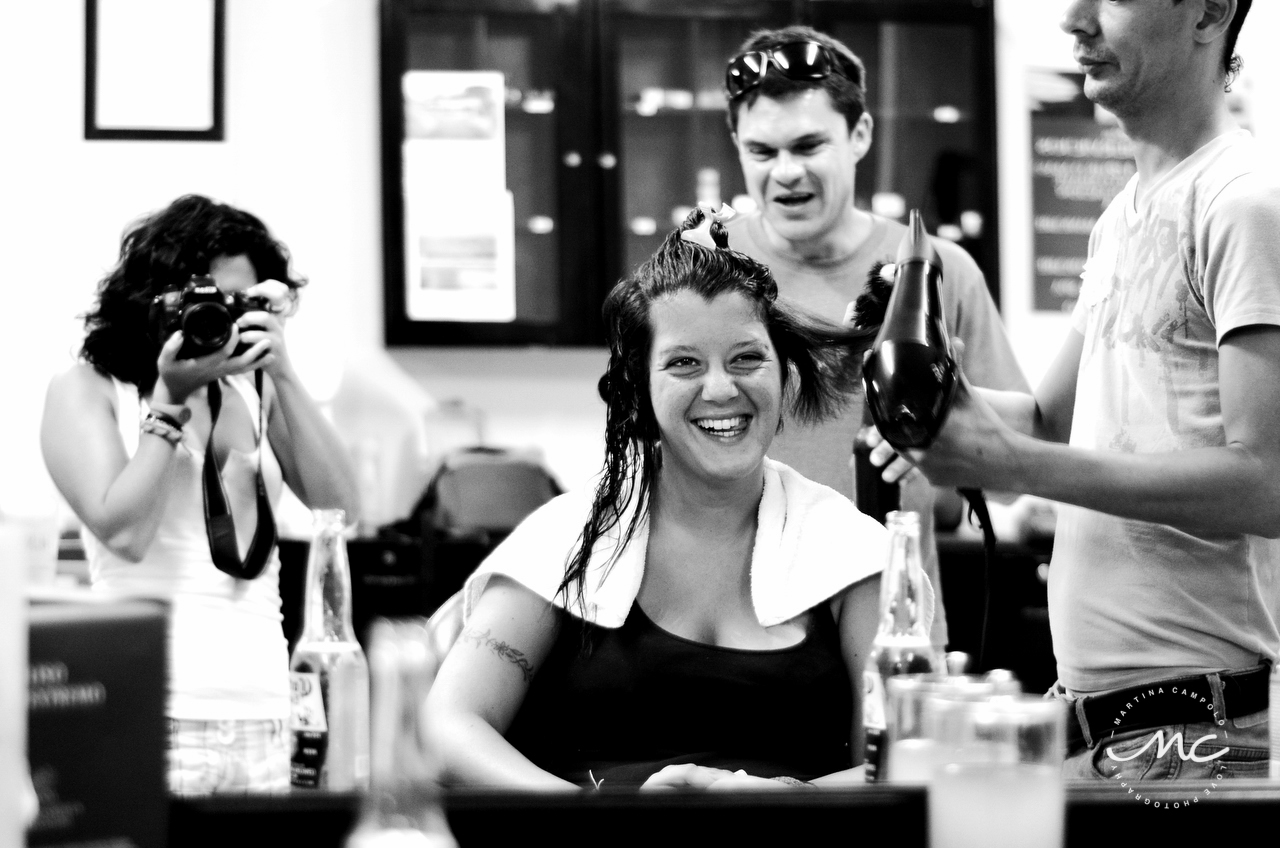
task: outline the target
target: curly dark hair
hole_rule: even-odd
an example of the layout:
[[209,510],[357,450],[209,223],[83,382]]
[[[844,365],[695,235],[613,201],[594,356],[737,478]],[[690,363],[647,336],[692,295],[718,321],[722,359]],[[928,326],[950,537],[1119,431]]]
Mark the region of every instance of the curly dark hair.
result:
[[148,321],[152,299],[165,291],[184,287],[192,275],[208,275],[212,260],[222,256],[247,255],[260,281],[273,278],[289,286],[294,295],[307,281],[291,273],[288,249],[271,235],[265,224],[253,214],[193,193],[178,198],[162,210],[132,223],[123,235],[118,263],[99,283],[94,307],[83,316],[87,333],[79,355],[102,372],[137,386],[142,395],[150,394],[158,375],[156,363],[163,340],[156,338]]
[[[711,233],[718,247],[713,249],[683,240],[680,233],[702,223],[705,212],[695,207],[679,229],[669,234],[655,254],[613,288],[602,307],[610,359],[597,388],[607,407],[604,462],[589,516],[567,562],[559,592],[583,598],[587,566],[598,541],[617,528],[621,534],[610,557],[609,565],[629,543],[648,512],[656,476],[661,466],[660,434],[650,395],[649,360],[653,339],[650,309],[654,302],[688,290],[709,301],[724,293],[738,293],[752,301],[775,349],[780,366],[784,416],[809,424],[836,415],[858,390],[862,354],[872,343],[878,328],[846,328],[808,317],[778,299],[777,284],[768,268],[744,254],[728,249],[727,233],[719,221],[712,224]],[[633,501],[637,507],[625,529],[619,526]]]
[[834,109],[845,117],[848,128],[851,132],[866,109],[866,71],[862,60],[839,40],[807,26],[795,25],[779,29],[755,31],[743,42],[735,56],[755,51],[768,51],[783,45],[800,41],[814,41],[827,47],[837,59],[837,72],[817,81],[793,80],[783,75],[771,64],[759,86],[728,102],[726,119],[731,133],[736,135],[740,107],[753,105],[761,95],[776,100],[786,100],[806,90],[819,89],[826,91]]

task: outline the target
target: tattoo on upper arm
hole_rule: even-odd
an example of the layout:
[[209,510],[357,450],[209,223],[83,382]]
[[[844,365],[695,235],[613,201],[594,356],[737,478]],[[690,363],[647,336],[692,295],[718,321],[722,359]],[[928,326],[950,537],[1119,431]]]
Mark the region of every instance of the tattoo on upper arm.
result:
[[490,630],[486,629],[482,632],[468,629],[463,631],[459,636],[459,640],[473,643],[482,647],[488,647],[501,658],[510,662],[519,667],[525,681],[529,681],[533,678],[534,672],[533,666],[523,653],[508,644],[493,637]]

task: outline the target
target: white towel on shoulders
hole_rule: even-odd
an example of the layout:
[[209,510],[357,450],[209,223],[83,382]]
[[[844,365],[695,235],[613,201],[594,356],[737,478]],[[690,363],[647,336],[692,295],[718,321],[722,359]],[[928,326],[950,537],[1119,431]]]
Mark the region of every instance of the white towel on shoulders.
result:
[[[766,627],[788,621],[866,577],[881,571],[888,560],[888,532],[833,489],[807,479],[786,465],[766,458],[764,483],[751,566],[751,593],[757,620]],[[568,557],[577,541],[589,512],[592,491],[584,490],[563,494],[538,509],[516,528],[467,581],[464,591],[464,617],[470,617],[491,575],[502,573],[551,603],[584,620],[612,629],[622,626],[639,591],[646,561],[648,522],[642,521],[629,545],[610,566],[609,561],[632,513],[596,544],[581,599],[558,593]],[[926,628],[933,613],[933,590],[926,580],[925,596]]]

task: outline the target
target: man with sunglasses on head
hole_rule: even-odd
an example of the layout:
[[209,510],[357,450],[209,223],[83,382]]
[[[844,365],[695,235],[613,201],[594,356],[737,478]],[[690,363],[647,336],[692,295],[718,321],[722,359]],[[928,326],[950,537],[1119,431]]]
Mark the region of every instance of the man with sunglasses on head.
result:
[[[848,306],[864,289],[873,265],[894,262],[906,226],[854,206],[856,165],[870,151],[874,121],[865,108],[866,74],[861,60],[841,42],[809,27],[795,26],[753,34],[729,62],[726,74],[728,117],[749,194],[758,208],[727,223],[731,247],[767,264],[777,281],[780,296],[807,312],[837,323],[843,320]],[[974,383],[994,389],[1028,391],[982,274],[971,257],[953,242],[933,239],[944,269],[943,304],[950,333],[965,342],[964,369]],[[841,418],[821,425],[789,427],[775,438],[770,455],[852,499],[853,485],[850,463],[854,439],[863,419],[861,401],[851,404]],[[901,479],[901,507],[931,518],[938,503],[940,513],[959,514],[958,495],[934,489],[919,473],[909,473]],[[934,521],[922,521],[922,545],[926,573],[940,591]],[[940,650],[949,639],[941,602],[931,638]],[[904,462],[887,473],[897,475]]]

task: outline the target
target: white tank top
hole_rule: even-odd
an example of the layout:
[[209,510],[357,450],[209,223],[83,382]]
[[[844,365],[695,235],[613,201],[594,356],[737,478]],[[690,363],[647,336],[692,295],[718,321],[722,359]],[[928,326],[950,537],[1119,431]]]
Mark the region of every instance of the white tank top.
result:
[[[86,530],[82,531],[92,586],[95,590],[164,599],[172,605],[168,645],[169,690],[168,717],[211,720],[285,719],[290,714],[287,644],[282,632],[278,553],[274,550],[264,572],[254,580],[238,580],[218,570],[212,561],[204,523],[202,473],[205,447],[187,430],[177,448],[171,472],[176,478],[155,538],[141,561],[133,564],[117,556]],[[222,474],[243,557],[255,529],[257,452],[231,451]],[[134,385],[114,380],[120,436],[130,458],[138,448],[140,420],[147,410]],[[266,438],[261,439],[263,477],[272,506],[278,505],[282,489],[281,468]],[[257,432],[259,399],[250,379],[242,375],[223,380],[243,397]]]

